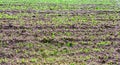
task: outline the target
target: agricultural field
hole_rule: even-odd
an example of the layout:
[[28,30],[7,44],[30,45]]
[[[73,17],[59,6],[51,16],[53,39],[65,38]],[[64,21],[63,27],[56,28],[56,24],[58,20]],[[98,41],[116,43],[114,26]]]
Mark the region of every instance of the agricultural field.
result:
[[10,1],[4,0],[0,0],[0,65],[120,65],[120,4],[119,0],[51,0],[53,1],[47,0],[8,0]]

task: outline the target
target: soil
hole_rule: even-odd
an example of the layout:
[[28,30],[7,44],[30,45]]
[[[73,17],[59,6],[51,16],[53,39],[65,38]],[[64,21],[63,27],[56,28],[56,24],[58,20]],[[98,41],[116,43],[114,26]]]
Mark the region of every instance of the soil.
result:
[[[120,19],[113,19],[115,20],[107,19],[102,19],[98,17],[96,17],[96,20],[101,22],[96,25],[94,25],[90,22],[80,22],[72,24],[63,24],[57,25],[54,23],[50,23],[52,18],[57,16],[58,17],[67,16],[69,15],[70,17],[83,15],[82,16],[96,15],[112,14],[117,13],[119,14],[119,11],[104,11],[86,10],[60,10],[62,11],[52,10],[41,11],[33,10],[6,10],[4,11],[0,11],[0,13],[6,13],[4,14],[11,13],[12,15],[16,15],[21,13],[25,13],[30,14],[30,15],[21,17],[22,19],[25,23],[25,25],[20,25],[19,22],[21,22],[17,19],[13,18],[0,18],[0,45],[2,45],[0,48],[0,58],[7,58],[12,59],[16,62],[13,63],[17,63],[17,61],[15,61],[15,58],[25,58],[38,57],[42,55],[26,55],[25,57],[24,53],[22,57],[22,55],[23,51],[29,49],[27,50],[32,50],[32,49],[36,50],[38,49],[36,45],[36,47],[32,47],[31,49],[24,46],[22,48],[18,46],[17,45],[17,44],[24,43],[30,43],[38,45],[42,45],[40,44],[46,45],[46,43],[48,43],[48,46],[50,45],[57,47],[58,50],[69,49],[73,52],[71,53],[61,54],[57,55],[53,55],[53,57],[62,57],[67,58],[63,60],[59,60],[51,63],[50,62],[47,64],[52,64],[65,61],[66,62],[70,63],[72,61],[78,63],[85,62],[89,65],[95,64],[97,63],[99,65],[105,64],[109,64],[114,65],[112,64],[119,65],[120,65],[120,32],[119,34],[120,28]],[[99,52],[93,51],[91,51],[87,53],[83,52],[74,52],[74,50],[80,49],[83,48],[87,48],[90,50],[94,48],[99,48],[104,50]],[[108,45],[100,46],[96,44],[102,41],[108,41],[111,43]],[[92,58],[87,60],[80,60],[77,58],[84,55],[85,56],[92,56]],[[67,42],[74,42],[78,44],[74,45],[70,45],[72,46],[69,48],[64,48]],[[35,22],[42,20],[44,24],[42,24],[40,25]],[[14,49],[18,49],[22,50],[18,52],[18,54],[15,53]],[[8,65],[11,63],[7,62],[3,62],[2,65]],[[50,15],[47,17],[45,17],[46,14]],[[50,47],[47,48],[47,46],[45,46],[45,49],[50,49],[48,48]],[[70,33],[70,35],[66,35],[66,33]],[[91,18],[89,18],[88,21],[91,21]],[[54,32],[54,37],[52,37],[52,36]],[[0,6],[3,6],[1,3]],[[32,21],[32,24],[29,22]],[[31,16],[31,14],[35,14],[33,15]],[[85,42],[84,43],[84,44],[81,43]],[[61,47],[58,46],[61,45]]]

